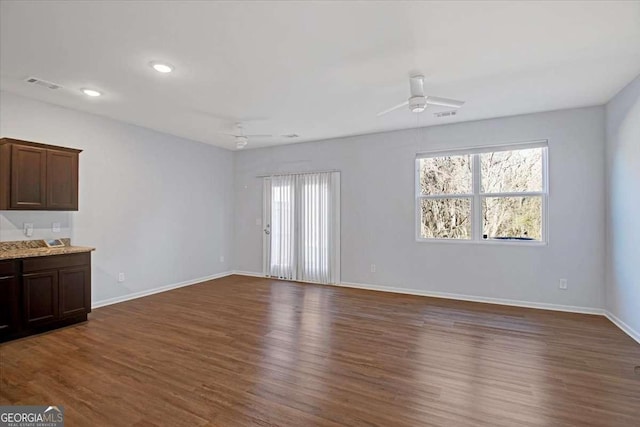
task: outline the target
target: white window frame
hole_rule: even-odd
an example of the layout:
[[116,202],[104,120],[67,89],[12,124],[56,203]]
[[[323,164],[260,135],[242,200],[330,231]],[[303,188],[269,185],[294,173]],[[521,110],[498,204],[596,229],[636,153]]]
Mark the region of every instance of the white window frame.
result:
[[[547,246],[549,241],[548,228],[549,182],[548,175],[549,153],[548,140],[533,141],[487,146],[418,153],[414,161],[415,171],[415,238],[417,242],[434,243],[475,244],[496,245]],[[528,192],[481,193],[481,180],[480,153],[506,151],[533,148],[543,148],[542,157],[542,191]],[[516,240],[482,239],[482,201],[483,197],[520,197],[523,196],[542,196],[542,227],[541,240]],[[421,237],[421,199],[440,199],[443,198],[467,198],[471,200],[471,239],[440,238],[427,238]],[[472,185],[473,193],[467,194],[422,195],[420,185],[420,159],[447,156],[470,155],[473,163],[472,172]]]

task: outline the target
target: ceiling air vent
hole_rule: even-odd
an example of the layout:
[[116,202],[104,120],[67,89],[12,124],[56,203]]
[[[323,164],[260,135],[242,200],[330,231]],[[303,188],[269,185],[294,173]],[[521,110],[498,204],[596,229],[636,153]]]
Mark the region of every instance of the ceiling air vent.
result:
[[24,80],[26,82],[30,84],[41,86],[49,89],[54,90],[61,88],[62,86],[51,82],[34,77],[30,77]]
[[439,118],[454,116],[457,114],[457,111],[455,110],[451,111],[439,112],[434,113],[434,117]]

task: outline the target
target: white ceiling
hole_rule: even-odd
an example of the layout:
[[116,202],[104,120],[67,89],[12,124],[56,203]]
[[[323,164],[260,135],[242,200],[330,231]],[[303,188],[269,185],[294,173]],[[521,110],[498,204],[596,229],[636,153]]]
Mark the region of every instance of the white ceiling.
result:
[[[248,133],[299,133],[300,139],[251,139],[248,148],[404,128],[598,104],[603,104],[640,72],[640,2],[220,2],[2,1],[0,8],[0,88],[40,100],[98,114],[234,150],[234,140],[216,133],[230,130],[234,120],[249,120],[246,126]],[[414,69],[426,74],[425,93],[468,101],[455,118],[434,119],[434,107],[417,116],[404,109],[379,118],[375,113],[406,100],[409,91],[407,75]],[[63,85],[64,89],[53,91],[23,82],[31,75]],[[147,65],[152,60],[166,61],[177,67],[174,73],[162,76]],[[84,86],[104,91],[104,96],[92,100],[78,91]]]

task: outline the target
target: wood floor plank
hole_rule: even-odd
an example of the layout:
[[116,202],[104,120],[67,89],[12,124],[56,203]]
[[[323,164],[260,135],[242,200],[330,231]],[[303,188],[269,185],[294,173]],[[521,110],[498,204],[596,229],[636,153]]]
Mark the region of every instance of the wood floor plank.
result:
[[640,426],[640,376],[633,371],[640,363],[640,346],[603,317],[510,307],[237,276],[232,276],[98,309],[90,315],[90,322],[0,345],[0,404],[63,404],[69,426],[444,426]]

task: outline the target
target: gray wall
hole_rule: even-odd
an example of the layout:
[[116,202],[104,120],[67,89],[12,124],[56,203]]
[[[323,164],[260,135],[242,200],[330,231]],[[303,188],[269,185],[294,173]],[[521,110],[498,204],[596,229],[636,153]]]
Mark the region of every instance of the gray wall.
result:
[[[342,173],[342,281],[370,285],[489,298],[507,299],[531,303],[555,304],[591,308],[603,308],[605,224],[604,211],[604,107],[592,107],[376,134],[239,152],[235,152],[235,267],[240,271],[261,272],[261,233],[262,185],[257,175],[264,173],[339,169]],[[549,245],[540,247],[459,243],[416,243],[414,236],[414,161],[416,153],[425,151],[498,144],[548,138],[550,171]],[[559,278],[568,278],[569,290],[563,291],[558,289]],[[375,273],[370,272],[370,264],[378,265]]]
[[[214,275],[232,269],[231,249],[233,234],[233,154],[229,151],[88,114],[39,102],[0,91],[0,135],[58,145],[83,149],[80,159],[80,211],[72,213],[38,212],[0,212],[0,241],[26,239],[22,233],[22,222],[35,222],[34,239],[52,236],[71,237],[74,244],[96,247],[93,265],[93,299],[95,303],[182,282]],[[61,233],[51,232],[51,222],[61,222]],[[127,274],[125,283],[116,283],[119,271]]]
[[612,99],[606,107],[606,132],[607,136],[606,153],[607,203],[607,267],[606,304],[608,310],[628,327],[634,330],[636,338],[640,340],[640,273],[638,269],[640,265],[640,75]]
[[[568,110],[291,145],[235,153],[126,124],[0,92],[0,135],[84,149],[81,157],[79,213],[23,212],[0,212],[0,240],[21,238],[22,222],[36,222],[36,238],[52,236],[51,222],[60,222],[64,231],[56,236],[70,235],[75,243],[98,247],[94,255],[94,301],[99,302],[232,270],[260,273],[262,252],[262,183],[256,176],[263,173],[339,169],[342,173],[342,281],[409,290],[591,308],[603,308],[605,269],[604,158],[605,116],[603,107]],[[538,247],[444,243],[419,243],[414,240],[414,154],[431,150],[490,145],[548,138],[550,163],[549,245]],[[568,278],[569,290],[558,290],[558,279]],[[124,284],[116,281],[118,272],[127,273]],[[378,265],[375,273],[370,272],[370,264]]]

